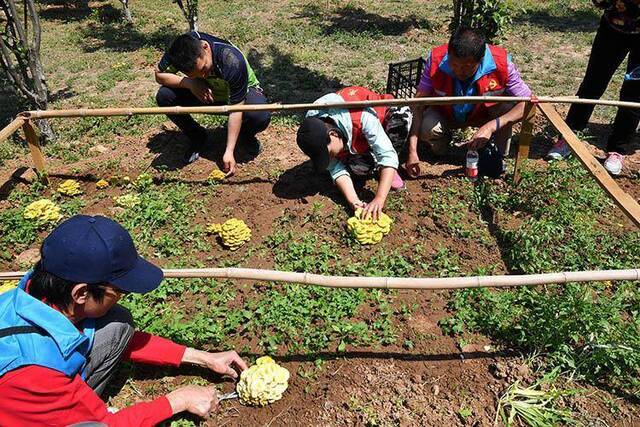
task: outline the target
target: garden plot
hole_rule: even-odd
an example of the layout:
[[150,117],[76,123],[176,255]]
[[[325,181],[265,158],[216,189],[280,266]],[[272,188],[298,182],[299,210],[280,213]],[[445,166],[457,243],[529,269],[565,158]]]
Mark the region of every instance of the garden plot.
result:
[[[54,225],[24,218],[26,206],[41,199],[50,199],[64,219],[76,213],[110,215],[132,232],[141,253],[163,267],[253,267],[343,275],[446,276],[639,267],[640,234],[575,162],[550,165],[530,160],[520,187],[498,181],[475,187],[462,177],[461,158],[425,159],[422,178],[408,182],[408,192],[390,196],[386,211],[394,224],[378,245],[361,246],[350,235],[346,225],[350,215],[328,180],[311,177],[312,169],[295,146],[296,116],[275,116],[273,125],[260,137],[265,150],[256,160],[241,164],[237,177],[219,182],[209,178],[222,148],[224,118],[199,116],[217,143],[198,162],[184,168],[180,161],[187,141],[161,116],[65,119],[53,123],[60,139],[44,148],[52,175],[52,185],[44,189],[23,169],[28,163],[27,148],[19,143],[0,145],[0,265],[4,271],[28,268],[35,260],[40,242]],[[191,345],[212,349],[235,348],[251,362],[268,353],[292,374],[283,399],[258,410],[227,400],[211,419],[176,418],[173,425],[492,425],[499,404],[508,409],[515,389],[528,389],[555,367],[565,374],[552,382],[555,389],[570,391],[553,403],[558,410],[568,410],[577,421],[591,425],[633,425],[638,423],[639,303],[638,283],[601,283],[492,291],[433,292],[324,289],[300,285],[205,279],[167,279],[159,289],[146,296],[130,295],[122,302],[132,310],[139,328]],[[450,1],[410,2],[400,9],[397,2],[327,2],[326,11],[287,0],[268,2],[209,2],[201,14],[202,29],[214,29],[246,51],[271,101],[306,102],[348,83],[383,89],[388,62],[423,56],[428,48],[446,41]],[[68,20],[61,5],[43,5],[43,57],[54,97],[53,108],[152,106],[156,86],[149,73],[172,34],[183,30],[182,17],[150,0],[132,3],[136,27],[122,26],[110,1],[91,1],[92,15]],[[578,86],[598,17],[588,2],[526,1],[503,42],[538,95],[572,95]],[[120,408],[171,390],[181,384],[218,382],[208,373],[192,370],[173,371],[125,364],[109,389],[109,405]],[[233,252],[206,228],[233,218],[241,219],[251,231],[250,239]],[[615,109],[597,109],[589,133],[580,136],[601,147]],[[617,183],[637,200],[640,196],[637,153]],[[553,135],[538,123],[531,157],[538,158],[548,148]],[[62,195],[57,188],[71,178],[83,193]],[[617,74],[604,98],[616,98],[622,76]],[[0,102],[7,117],[16,113],[14,104]],[[362,189],[365,198],[376,185],[373,181]],[[221,392],[232,391],[233,384],[221,383]]]
[[[243,166],[238,176],[220,182],[209,179],[213,164],[205,160],[174,172],[161,167],[140,169],[124,166],[143,162],[150,156],[143,145],[130,145],[119,153],[124,167],[106,169],[100,157],[70,165],[54,161],[51,187],[16,179],[1,207],[4,270],[25,268],[20,255],[37,247],[51,226],[24,218],[25,206],[44,197],[57,206],[64,217],[77,213],[112,215],[132,232],[141,253],[166,268],[221,266],[266,268],[327,274],[402,276],[446,276],[632,267],[638,264],[640,236],[575,162],[549,167],[530,162],[519,187],[497,181],[473,187],[459,167],[424,163],[430,179],[409,181],[407,192],[390,195],[387,211],[394,224],[378,245],[360,245],[348,230],[349,213],[328,181],[311,176],[311,167],[298,155],[283,159],[275,155],[294,134],[294,129],[276,126],[263,137],[266,153]],[[571,409],[575,417],[608,416],[607,402],[629,417],[638,409],[588,384],[605,383],[623,390],[634,390],[637,385],[623,374],[637,369],[637,362],[619,347],[620,358],[609,360],[603,351],[579,352],[589,338],[607,346],[634,338],[633,326],[623,315],[638,303],[635,284],[600,284],[505,291],[430,292],[326,289],[301,285],[205,279],[167,279],[161,288],[146,296],[130,295],[122,302],[132,310],[139,328],[190,345],[213,349],[235,348],[251,360],[268,353],[291,372],[290,386],[282,400],[262,409],[247,408],[234,401],[225,401],[211,423],[261,424],[288,425],[305,418],[320,424],[407,424],[487,422],[495,417],[496,401],[517,378],[525,387],[535,382],[535,367],[554,366],[576,370],[583,382],[567,384],[567,388],[585,387],[602,398],[586,405],[577,394],[560,399],[559,406]],[[110,388],[112,406],[122,407],[185,383],[204,381],[195,375],[128,365],[119,372],[118,381]],[[242,219],[251,231],[250,239],[233,251],[207,229],[211,223],[222,223],[232,218]],[[164,152],[168,157],[181,155],[181,144],[174,144]],[[520,354],[548,353],[527,363]],[[376,185],[373,180],[361,190],[365,195]],[[221,391],[231,391],[232,384],[221,384]],[[551,319],[561,322],[561,328],[552,325]]]

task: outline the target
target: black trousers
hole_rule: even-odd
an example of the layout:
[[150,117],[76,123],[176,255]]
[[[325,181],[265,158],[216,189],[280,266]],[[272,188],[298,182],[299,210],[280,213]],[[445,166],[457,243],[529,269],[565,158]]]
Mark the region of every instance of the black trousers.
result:
[[[603,17],[601,21],[594,40],[586,72],[577,94],[581,98],[599,99],[606,89],[613,75],[628,54],[627,73],[640,66],[640,34],[625,34],[612,29]],[[607,151],[624,152],[624,145],[637,129],[640,119],[640,109],[619,108],[613,126],[613,130],[607,142]],[[566,119],[569,126],[574,130],[581,130],[585,128],[594,109],[593,105],[586,105],[572,104]],[[620,97],[622,101],[640,102],[640,80],[625,80],[621,88]]]
[[[175,106],[205,106],[190,90],[182,88],[170,88],[165,86],[161,86],[157,93],[156,98],[157,103],[160,107]],[[271,118],[271,113],[267,111],[257,111],[255,112],[244,112],[242,118],[242,124],[240,134],[241,138],[253,137],[258,133],[264,131],[269,125]],[[206,140],[207,135],[205,129],[193,119],[191,115],[183,114],[185,115],[168,115],[167,117],[179,128],[186,134],[193,144],[202,145]],[[260,88],[249,88],[245,101],[246,104],[266,104],[267,100]]]

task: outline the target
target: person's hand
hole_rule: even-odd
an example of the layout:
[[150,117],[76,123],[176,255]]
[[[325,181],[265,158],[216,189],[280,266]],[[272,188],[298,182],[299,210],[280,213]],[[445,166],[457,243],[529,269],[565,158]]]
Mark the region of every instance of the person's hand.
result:
[[166,396],[172,408],[174,415],[185,410],[200,417],[204,417],[217,408],[218,404],[218,394],[216,388],[212,386],[200,386],[190,385],[175,390]]
[[212,371],[221,375],[226,375],[230,377],[234,380],[238,378],[238,371],[241,372],[249,368],[244,360],[234,351],[224,351],[226,352],[212,353],[206,353],[201,356],[204,365]]
[[354,211],[358,209],[358,208],[362,208],[364,209],[366,205],[367,204],[360,200],[354,201],[356,202],[351,203],[351,206]]
[[468,145],[469,149],[478,150],[485,146],[490,139],[493,134],[494,130],[492,126],[493,122],[489,122],[491,123],[486,124],[479,128],[473,136]]
[[193,95],[197,97],[202,103],[207,104],[212,104],[214,101],[213,92],[211,88],[204,79],[198,79],[191,79],[189,84],[189,88]]
[[415,178],[420,174],[419,159],[417,153],[409,153],[406,161],[404,166],[407,173],[410,177]]
[[226,174],[226,178],[234,175],[236,170],[236,160],[235,160],[233,152],[225,151],[225,152],[222,159],[223,163],[223,170]]
[[209,368],[211,370],[221,375],[226,375],[236,380],[238,376],[238,371],[241,372],[248,368],[247,364],[242,359],[235,351],[229,351],[213,353],[186,347],[182,360],[183,363],[190,363]]
[[369,203],[365,206],[361,215],[361,219],[366,219],[370,214],[374,222],[379,219],[381,213],[384,206],[384,202],[376,197]]

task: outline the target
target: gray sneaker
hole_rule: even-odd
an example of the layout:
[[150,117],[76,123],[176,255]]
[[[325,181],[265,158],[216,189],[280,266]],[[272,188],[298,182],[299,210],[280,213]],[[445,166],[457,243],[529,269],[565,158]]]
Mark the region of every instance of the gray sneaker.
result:
[[612,175],[619,175],[622,170],[624,161],[624,157],[622,154],[615,152],[609,152],[607,158],[604,163],[605,169]]
[[553,146],[549,151],[545,157],[548,160],[562,160],[567,158],[571,155],[571,151],[568,145],[563,138],[558,138],[556,142]]

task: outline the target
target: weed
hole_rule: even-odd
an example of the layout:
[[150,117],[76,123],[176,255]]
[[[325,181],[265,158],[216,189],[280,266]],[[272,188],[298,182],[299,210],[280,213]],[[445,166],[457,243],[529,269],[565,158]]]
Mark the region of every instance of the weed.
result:
[[523,388],[518,381],[511,385],[499,400],[494,423],[495,425],[500,417],[504,425],[508,427],[525,424],[531,426],[550,426],[570,424],[574,423],[570,409],[557,409],[554,404],[559,399],[565,396],[570,396],[577,393],[577,390],[562,390],[555,388],[552,384],[557,377],[558,370],[554,370],[529,387]]

